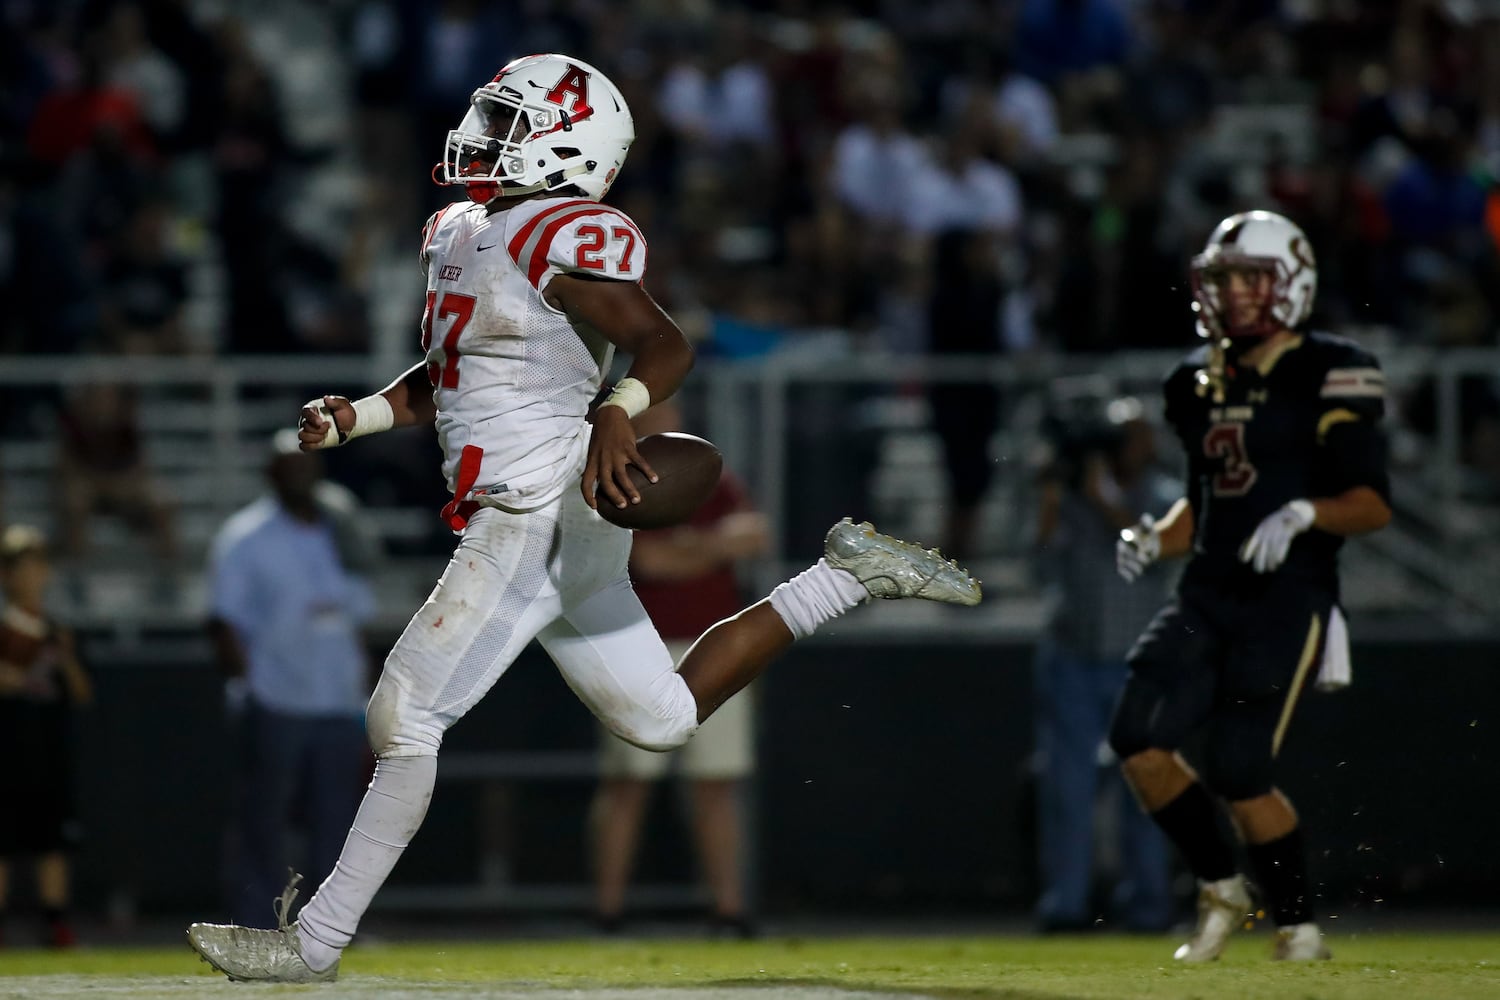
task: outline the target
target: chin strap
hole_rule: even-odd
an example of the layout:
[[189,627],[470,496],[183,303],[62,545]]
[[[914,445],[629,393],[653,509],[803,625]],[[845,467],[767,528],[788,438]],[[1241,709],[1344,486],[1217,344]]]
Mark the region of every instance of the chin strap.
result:
[[443,163],[434,164],[430,177],[437,186],[449,186],[464,185],[468,191],[471,199],[477,203],[486,204],[498,197],[512,197],[528,195],[556,188],[572,178],[592,171],[597,164],[592,159],[548,174],[543,181],[529,185],[515,185],[488,178],[464,179],[448,181],[442,179]]

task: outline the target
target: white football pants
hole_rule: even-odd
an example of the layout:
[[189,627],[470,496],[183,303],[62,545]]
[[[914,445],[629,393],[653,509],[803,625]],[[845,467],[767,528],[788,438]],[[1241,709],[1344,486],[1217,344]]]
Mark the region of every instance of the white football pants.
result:
[[483,507],[472,517],[442,578],[391,650],[368,710],[367,725],[373,749],[379,757],[435,755],[445,731],[483,697],[533,638],[538,639],[575,693],[610,730],[627,741],[653,751],[679,747],[696,730],[697,705],[630,585],[627,569],[632,534],[602,520],[573,489],[542,510],[517,515]]
[[367,713],[367,730],[379,762],[337,865],[299,916],[303,955],[315,969],[328,966],[353,937],[358,922],[422,822],[432,794],[437,753],[445,731],[483,697],[533,637],[540,641],[573,691],[614,734],[644,749],[667,750],[682,745],[697,729],[697,705],[631,587],[626,570],[632,535],[603,521],[571,488],[555,504],[521,515],[484,507],[472,517],[443,576],[390,652]]

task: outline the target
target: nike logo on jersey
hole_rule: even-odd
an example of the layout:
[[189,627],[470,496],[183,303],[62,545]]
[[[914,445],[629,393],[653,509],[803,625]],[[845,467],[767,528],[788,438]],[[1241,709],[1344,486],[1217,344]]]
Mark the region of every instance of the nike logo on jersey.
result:
[[476,245],[476,252],[482,252],[492,248],[499,244],[493,244],[488,246],[480,245]]

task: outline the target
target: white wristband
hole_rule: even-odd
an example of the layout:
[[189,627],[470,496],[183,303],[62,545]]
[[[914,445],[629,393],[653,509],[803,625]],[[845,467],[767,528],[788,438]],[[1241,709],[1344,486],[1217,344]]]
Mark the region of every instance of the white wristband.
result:
[[645,384],[638,379],[627,377],[620,380],[609,395],[599,406],[617,406],[625,410],[627,417],[633,418],[651,406],[650,391]]
[[352,406],[355,413],[355,423],[345,438],[346,440],[391,429],[394,423],[394,412],[389,402],[385,396],[379,393],[353,401]]

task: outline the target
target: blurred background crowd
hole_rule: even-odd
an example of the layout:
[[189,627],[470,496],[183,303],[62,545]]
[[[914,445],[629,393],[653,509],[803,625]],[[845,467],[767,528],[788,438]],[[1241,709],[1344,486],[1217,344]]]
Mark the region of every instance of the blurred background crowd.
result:
[[[7,353],[193,358],[295,353],[376,355],[396,371],[413,357],[420,278],[411,262],[422,219],[453,194],[428,182],[443,134],[459,120],[473,87],[514,55],[551,49],[583,54],[620,84],[635,114],[638,139],[611,200],[634,216],[652,244],[648,287],[711,357],[763,357],[837,330],[854,353],[1038,356],[1186,346],[1193,340],[1184,265],[1219,217],[1249,205],[1285,211],[1309,232],[1321,260],[1317,324],[1369,333],[1376,346],[1493,346],[1500,306],[1500,16],[1483,0],[990,0],[937,0],[931,3],[651,0],[633,3],[446,0],[300,3],[289,0],[6,0],[0,68],[0,348]],[[82,512],[115,498],[166,561],[176,557],[173,485],[147,481],[136,389],[86,385],[6,394],[3,439],[41,436],[58,441],[65,550],[82,551]],[[1463,377],[1460,387],[1466,490],[1488,498],[1500,465],[1500,397],[1487,377]],[[1420,442],[1439,432],[1438,394],[1430,380],[1410,383],[1398,413]],[[996,400],[970,395],[931,412],[951,451],[955,406],[992,432]],[[958,470],[954,493],[983,491],[989,480]]]
[[[1493,338],[1499,229],[1491,188],[1500,158],[1500,23],[1481,1],[940,0],[930,4],[645,0],[635,3],[452,0],[243,4],[227,0],[8,0],[4,44],[4,345],[13,352],[153,354],[368,350],[373,334],[372,270],[387,252],[408,253],[425,214],[450,196],[426,180],[443,134],[461,116],[472,88],[515,54],[551,50],[582,53],[619,83],[635,112],[639,137],[614,197],[651,238],[651,290],[715,350],[747,350],[743,338],[788,336],[808,327],[852,328],[897,351],[932,344],[923,304],[943,281],[988,284],[1009,301],[990,340],[976,334],[971,349],[1100,351],[1189,341],[1182,265],[1221,216],[1249,202],[1289,213],[1309,232],[1322,260],[1321,322],[1394,324],[1410,342],[1485,343]],[[970,255],[939,237],[967,233],[986,245]]]
[[[415,256],[422,220],[455,194],[428,179],[473,90],[517,54],[574,53],[607,73],[629,100],[639,136],[609,200],[633,216],[651,244],[647,287],[700,347],[698,379],[779,358],[811,360],[810,391],[782,396],[778,418],[762,395],[688,397],[688,429],[714,431],[727,400],[752,430],[720,441],[771,520],[771,560],[815,546],[830,515],[872,512],[979,561],[992,593],[1026,598],[1048,571],[1030,564],[1048,491],[1087,489],[1079,470],[1110,462],[1171,467],[1173,451],[1109,438],[1110,410],[1126,406],[1134,442],[1157,409],[1156,376],[1194,341],[1186,263],[1223,215],[1254,206],[1287,213],[1311,236],[1321,266],[1315,325],[1353,335],[1394,360],[1391,423],[1400,522],[1360,587],[1367,606],[1492,613],[1500,589],[1452,579],[1455,564],[1488,573],[1500,479],[1500,386],[1491,354],[1500,332],[1500,3],[1486,0],[632,0],[0,0],[0,521],[34,522],[52,536],[72,617],[120,635],[159,621],[198,628],[210,612],[203,573],[211,542],[229,514],[262,491],[268,437],[314,392],[369,390],[416,359],[422,280]],[[451,541],[434,514],[445,498],[431,438],[405,432],[378,448],[331,453],[329,470],[363,501],[389,555],[374,574],[377,624],[400,627]],[[1011,382],[935,387],[899,375],[907,360],[945,358],[1011,367]],[[871,386],[819,388],[818,375],[855,362],[883,365]],[[1039,633],[1050,619],[1004,606],[999,626]],[[764,453],[758,435],[780,426],[788,449]],[[398,571],[389,556],[425,559],[419,571]],[[1443,358],[1469,358],[1440,379]]]

